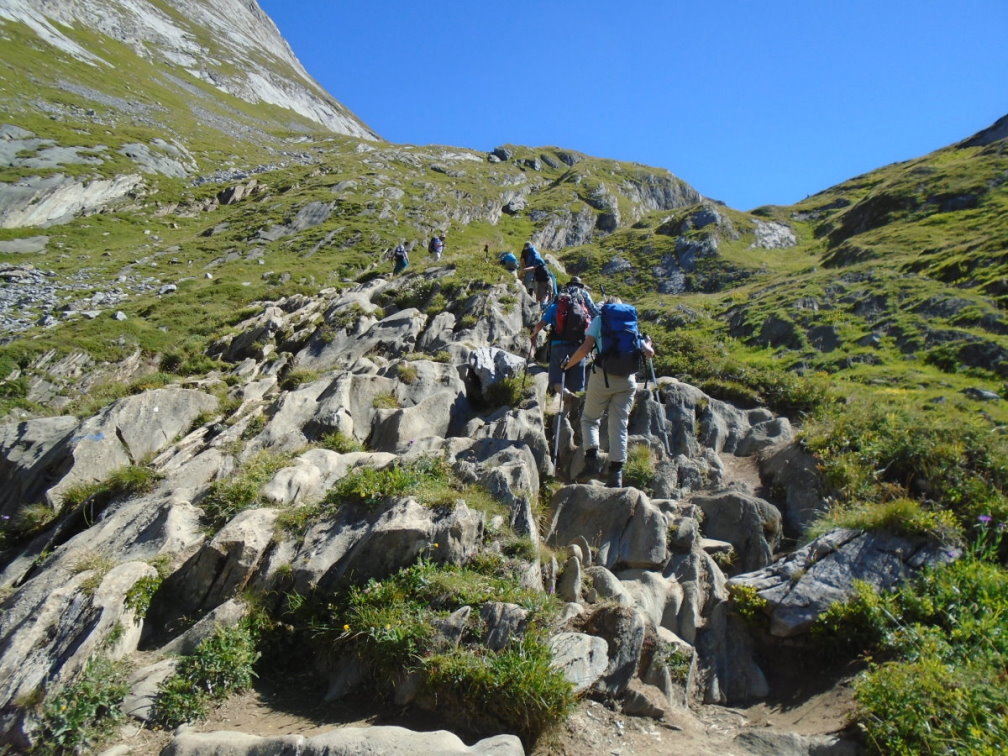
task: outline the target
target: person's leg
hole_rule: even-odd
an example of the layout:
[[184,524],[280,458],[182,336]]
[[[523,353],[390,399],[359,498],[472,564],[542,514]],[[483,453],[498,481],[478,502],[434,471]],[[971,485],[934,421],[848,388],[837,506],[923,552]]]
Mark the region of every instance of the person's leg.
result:
[[[578,364],[566,371],[566,385],[569,390],[576,393],[582,391],[585,386],[586,360],[582,359]],[[569,358],[576,350],[578,345],[571,345]]]
[[582,474],[588,478],[601,473],[601,467],[598,461],[599,432],[601,416],[605,411],[608,398],[602,376],[600,372],[589,375],[581,419],[582,443],[585,450],[585,468]]
[[550,350],[548,376],[548,384],[555,392],[559,392],[561,383],[562,366],[569,356],[565,346],[558,344],[550,344]]
[[617,463],[621,465],[627,459],[628,433],[628,423],[636,392],[636,384],[633,377],[609,376],[610,387],[613,393],[608,403],[609,414],[608,418],[609,452],[610,463]]
[[535,281],[535,296],[538,302],[542,304],[548,302],[550,297],[551,289],[549,281]]

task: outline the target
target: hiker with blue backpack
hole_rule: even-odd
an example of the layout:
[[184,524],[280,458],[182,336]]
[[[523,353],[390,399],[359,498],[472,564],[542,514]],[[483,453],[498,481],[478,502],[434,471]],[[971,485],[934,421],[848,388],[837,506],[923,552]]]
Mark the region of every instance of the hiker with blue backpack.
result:
[[608,412],[609,468],[608,487],[622,487],[622,469],[627,456],[629,418],[636,391],[635,373],[640,369],[642,359],[651,359],[655,354],[651,341],[639,333],[636,309],[616,298],[609,298],[601,308],[598,316],[593,319],[586,330],[584,341],[561,367],[566,370],[575,366],[594,350],[595,356],[585,395],[581,418],[582,442],[584,449],[584,468],[578,479],[598,478],[604,470],[599,455],[599,432],[602,415]]
[[537,302],[542,305],[546,305],[553,296],[556,290],[555,278],[551,274],[544,259],[534,245],[527,241],[523,247],[521,254],[521,262],[524,275],[524,284],[529,293],[533,295]]
[[440,261],[444,250],[445,237],[443,233],[442,235],[432,237],[428,245],[428,251],[435,259],[435,261]]
[[498,257],[498,262],[507,270],[513,273],[516,273],[519,267],[518,259],[512,252],[503,252]]

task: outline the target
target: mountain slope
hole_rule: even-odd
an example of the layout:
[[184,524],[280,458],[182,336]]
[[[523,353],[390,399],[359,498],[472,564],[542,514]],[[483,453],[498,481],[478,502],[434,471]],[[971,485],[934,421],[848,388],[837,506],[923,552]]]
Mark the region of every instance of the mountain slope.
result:
[[[127,46],[139,59],[166,65],[246,102],[271,104],[291,110],[333,132],[375,140],[378,136],[328,94],[308,75],[268,16],[253,2],[225,0],[218,2],[149,2],[72,0],[55,4],[42,0],[4,0],[0,5],[0,18],[24,24],[53,49],[102,71],[109,78],[117,68],[124,72],[117,53],[83,34],[87,29]],[[146,89],[142,77],[132,71],[131,77],[141,93]],[[9,61],[16,59],[16,52],[8,47],[6,56]],[[67,89],[75,83],[72,77],[60,84]]]
[[[959,604],[978,621],[946,631],[942,617],[908,617],[931,651],[963,654],[925,660],[943,675],[936,704],[863,716],[862,724],[887,727],[912,711],[945,711],[944,691],[977,690],[980,705],[939,723],[913,724],[893,752],[936,727],[976,721],[987,745],[1004,730],[1003,655],[982,640],[1004,636],[1003,572],[982,525],[1008,520],[1003,122],[943,151],[855,178],[793,207],[765,207],[747,214],[708,200],[668,171],[546,147],[502,145],[490,151],[389,144],[361,134],[335,134],[303,100],[321,103],[254,4],[136,2],[55,4],[0,2],[0,320],[0,451],[4,649],[0,724],[30,742],[35,724],[61,731],[76,686],[92,685],[90,657],[113,656],[143,641],[173,664],[226,614],[237,645],[268,629],[266,670],[302,669],[316,701],[360,673],[343,665],[360,651],[377,692],[429,699],[411,675],[423,675],[443,709],[478,730],[532,733],[565,710],[569,690],[557,682],[538,634],[554,633],[559,590],[586,612],[562,625],[593,661],[600,640],[641,653],[606,681],[611,694],[647,665],[650,687],[620,700],[639,711],[764,695],[771,686],[755,657],[809,643],[809,657],[834,656],[809,639],[776,650],[769,630],[812,623],[810,604],[776,606],[782,594],[800,601],[834,552],[872,580],[911,574],[901,563],[964,558],[962,590],[985,600]],[[638,392],[625,491],[564,484],[577,467],[579,423],[554,414],[543,371],[522,358],[539,311],[495,255],[536,241],[555,269],[634,302],[658,347],[657,382]],[[900,637],[853,580],[845,571],[844,588],[867,603],[827,609],[836,592],[814,604],[841,628],[838,659],[876,650],[869,639]],[[488,652],[481,645],[491,617],[521,625],[521,610],[535,621],[528,643]],[[940,585],[907,594],[911,609],[948,606]],[[394,278],[386,252],[401,240],[411,249],[411,268]],[[905,686],[878,698],[899,701],[924,674],[886,675],[875,678]],[[428,259],[424,242],[435,232],[448,234],[444,259]],[[743,530],[730,532],[722,509],[747,512]],[[565,519],[587,508],[596,513],[579,529]],[[744,564],[755,584],[725,584]],[[176,676],[172,696],[192,694],[195,686]],[[624,516],[603,540],[599,521]],[[537,534],[566,530],[542,550]],[[631,523],[648,528],[641,541],[626,535]],[[807,549],[800,541],[841,524]],[[250,666],[255,648],[231,646]],[[874,550],[887,566],[858,561]],[[379,580],[365,591],[350,575]],[[332,678],[315,676],[322,657]]]

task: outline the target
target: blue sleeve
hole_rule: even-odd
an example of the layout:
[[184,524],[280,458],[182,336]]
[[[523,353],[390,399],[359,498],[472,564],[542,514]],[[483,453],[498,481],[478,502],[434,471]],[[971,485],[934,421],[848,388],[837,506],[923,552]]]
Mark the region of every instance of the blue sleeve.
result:
[[545,325],[555,328],[556,324],[555,319],[557,306],[556,302],[551,302],[543,313],[541,320]]

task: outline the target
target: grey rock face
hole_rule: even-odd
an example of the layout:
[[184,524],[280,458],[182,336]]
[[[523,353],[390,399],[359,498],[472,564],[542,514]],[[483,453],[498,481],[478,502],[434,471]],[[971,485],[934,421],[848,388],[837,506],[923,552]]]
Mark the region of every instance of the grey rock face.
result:
[[741,572],[748,572],[769,565],[782,536],[782,520],[780,512],[772,504],[754,496],[734,491],[724,491],[712,495],[693,497],[692,502],[705,514],[702,526],[704,534],[710,537],[730,542],[738,556],[737,569]]
[[564,678],[573,684],[575,694],[581,693],[591,687],[604,673],[609,663],[607,642],[599,636],[570,632],[561,632],[549,639],[552,653],[552,666],[563,671]]
[[[2,17],[27,23],[46,42],[75,57],[96,65],[108,64],[59,32],[50,19],[71,27],[81,25],[116,39],[136,49],[138,53],[200,73],[213,86],[248,102],[265,102],[291,109],[337,133],[369,139],[377,138],[375,134],[323,90],[306,72],[272,22],[257,6],[233,0],[212,3],[186,2],[177,8],[178,14],[168,14],[149,4],[136,5],[126,2],[94,3],[81,1],[55,4],[34,0],[14,0],[0,10]],[[200,41],[206,38],[228,40],[228,44],[204,48]],[[290,71],[294,76],[282,75],[279,71]]]
[[0,617],[0,706],[0,728],[7,733],[24,713],[10,706],[15,701],[31,695],[49,680],[68,681],[83,669],[91,655],[108,644],[118,626],[126,630],[110,653],[120,655],[135,650],[140,632],[132,612],[125,604],[126,592],[140,579],[156,575],[154,568],[142,562],[128,562],[114,567],[103,575],[98,567],[71,574],[61,571],[49,571],[26,583],[5,603],[5,610]]
[[794,231],[784,223],[755,220],[755,240],[751,246],[768,249],[781,249],[796,246],[797,240]]
[[561,545],[574,542],[581,535],[597,550],[599,563],[611,569],[615,566],[660,569],[667,557],[667,521],[665,516],[651,504],[643,493],[635,489],[611,489],[592,486],[574,485],[560,489],[551,503],[551,517],[546,539],[550,545]]
[[729,583],[754,587],[761,597],[768,601],[767,612],[770,617],[770,633],[778,637],[790,637],[807,632],[816,618],[832,604],[846,599],[853,595],[855,580],[865,581],[881,590],[887,590],[902,582],[926,565],[951,560],[946,549],[921,537],[911,538],[882,533],[867,533],[849,530],[835,530],[817,539],[805,547],[777,561],[763,569],[734,577]]

